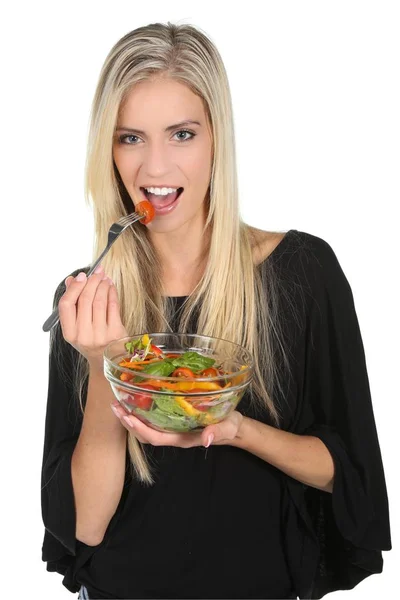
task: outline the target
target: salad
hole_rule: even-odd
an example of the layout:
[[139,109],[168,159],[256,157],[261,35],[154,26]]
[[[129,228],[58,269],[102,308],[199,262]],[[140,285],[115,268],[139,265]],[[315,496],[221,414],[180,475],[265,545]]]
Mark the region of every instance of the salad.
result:
[[[121,381],[122,386],[110,381],[116,396],[125,408],[149,424],[161,430],[185,432],[198,429],[220,421],[236,407],[244,392],[246,375],[232,377],[233,372],[224,370],[221,363],[217,363],[215,359],[195,351],[176,353],[165,351],[154,344],[149,336],[146,334],[124,344],[127,354],[117,363],[123,370],[115,370],[114,376]],[[158,379],[160,377],[175,378],[175,381]],[[144,389],[139,391],[130,386]],[[246,369],[245,364],[240,369]],[[146,374],[146,378],[140,375]]]

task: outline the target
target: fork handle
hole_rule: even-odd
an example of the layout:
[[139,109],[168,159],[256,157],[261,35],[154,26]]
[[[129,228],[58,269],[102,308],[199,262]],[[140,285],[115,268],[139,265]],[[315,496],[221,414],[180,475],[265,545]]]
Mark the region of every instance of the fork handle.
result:
[[113,243],[116,241],[117,237],[116,238],[110,241],[110,239],[107,244],[107,245],[103,251],[96,260],[90,268],[87,274],[88,278],[95,270],[100,263],[103,258],[106,254]]
[[58,305],[54,310],[50,316],[45,322],[42,327],[43,331],[47,332],[51,330],[59,321],[59,314]]

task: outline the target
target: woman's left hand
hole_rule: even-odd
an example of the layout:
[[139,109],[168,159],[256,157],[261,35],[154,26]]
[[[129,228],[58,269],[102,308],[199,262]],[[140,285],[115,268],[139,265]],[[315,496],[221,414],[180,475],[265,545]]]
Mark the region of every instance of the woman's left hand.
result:
[[148,426],[132,414],[129,414],[118,402],[114,402],[111,406],[115,415],[119,418],[124,427],[138,439],[141,443],[150,444],[157,446],[172,446],[186,448],[201,446],[207,447],[212,443],[215,445],[229,444],[237,435],[240,427],[244,418],[242,414],[237,411],[233,411],[222,421],[217,424],[207,426],[202,431],[194,433],[186,433],[160,432]]

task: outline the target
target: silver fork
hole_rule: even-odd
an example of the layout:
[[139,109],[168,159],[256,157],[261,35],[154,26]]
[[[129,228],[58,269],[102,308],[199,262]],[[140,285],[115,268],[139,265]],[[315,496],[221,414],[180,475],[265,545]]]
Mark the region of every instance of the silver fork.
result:
[[[110,248],[122,233],[126,229],[136,221],[145,217],[145,214],[135,212],[126,216],[122,217],[110,227],[108,234],[108,239],[106,247],[90,268],[87,274],[87,278],[93,273]],[[42,326],[43,331],[48,332],[59,322],[59,311],[57,306],[49,317]]]

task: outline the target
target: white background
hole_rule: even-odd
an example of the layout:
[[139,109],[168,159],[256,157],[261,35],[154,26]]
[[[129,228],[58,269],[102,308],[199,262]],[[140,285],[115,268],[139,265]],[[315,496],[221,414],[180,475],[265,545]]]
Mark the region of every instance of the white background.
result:
[[3,367],[2,471],[3,475],[2,594],[6,598],[39,596],[42,600],[74,598],[62,585],[60,574],[47,573],[40,557],[43,532],[40,508],[40,474],[47,387],[48,336],[40,328],[50,312],[54,288],[70,271],[90,263],[93,239],[91,215],[83,200],[83,175],[89,110],[100,68],[111,46],[128,31],[155,21],[189,22],[200,27],[213,39],[223,56],[230,80],[234,106],[242,212],[249,223],[268,230],[300,229],[323,238],[331,244],[352,286],[365,346],[375,413],[390,497],[393,551],[384,554],[384,573],[367,579],[354,590],[334,594],[338,600],[394,597],[398,588],[399,488],[394,454],[397,438],[399,306],[397,222],[394,210],[399,201],[400,90],[399,85],[399,3],[386,1],[248,1],[223,7],[216,2],[154,2],[17,2],[2,9],[0,30],[2,87],[0,112],[2,139],[1,207]]

